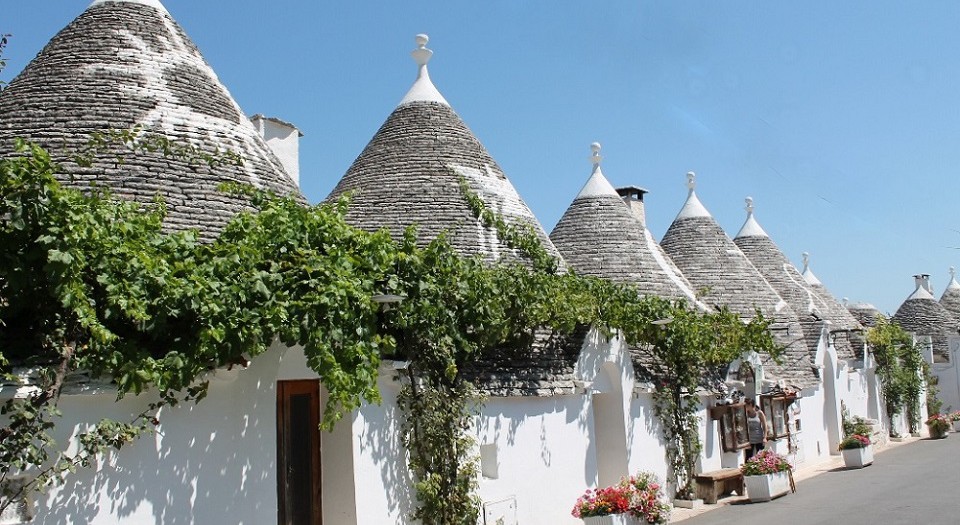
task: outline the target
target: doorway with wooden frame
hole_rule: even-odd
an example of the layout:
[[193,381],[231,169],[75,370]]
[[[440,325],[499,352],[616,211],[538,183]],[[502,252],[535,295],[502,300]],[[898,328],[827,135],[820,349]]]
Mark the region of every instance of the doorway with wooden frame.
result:
[[320,385],[318,380],[292,380],[277,382],[277,471],[278,493],[278,524],[283,525],[322,525],[321,474],[320,399]]

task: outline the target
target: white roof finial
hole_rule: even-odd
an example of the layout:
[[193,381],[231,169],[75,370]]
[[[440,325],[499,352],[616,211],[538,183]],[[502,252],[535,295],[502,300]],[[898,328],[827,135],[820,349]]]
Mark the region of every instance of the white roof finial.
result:
[[426,66],[433,54],[432,50],[426,48],[426,46],[429,41],[429,36],[425,34],[419,34],[414,38],[418,47],[410,53],[411,55],[419,66]]
[[402,100],[399,105],[417,101],[437,102],[449,106],[449,104],[439,92],[433,84],[429,76],[427,65],[434,52],[426,47],[429,40],[428,34],[418,34],[415,38],[417,48],[410,53],[418,66],[418,75],[414,84]]
[[745,199],[747,215],[747,219],[741,229],[736,236],[736,238],[747,237],[769,237],[768,235],[759,224],[754,217],[754,206],[752,197],[747,196]]
[[592,153],[590,158],[593,165],[592,174],[578,195],[575,200],[581,198],[605,196],[613,196],[619,199],[619,195],[603,174],[600,165],[603,157],[600,154],[601,146],[598,142],[594,142],[590,146]]
[[803,269],[802,275],[809,285],[822,285],[821,281],[819,280],[809,267],[810,258],[810,254],[804,251],[802,255],[804,268]]
[[683,219],[697,217],[711,217],[709,213],[700,201],[695,192],[696,180],[696,175],[692,170],[686,174],[687,180],[687,186],[689,190],[687,199],[676,218]]
[[949,282],[946,290],[955,290],[960,289],[960,283],[957,282],[956,277],[956,272],[955,267],[952,266],[948,269],[951,276],[950,282]]
[[601,163],[603,158],[600,153],[602,147],[600,143],[595,142],[590,145],[592,153],[591,157],[591,161],[595,170],[599,167]]

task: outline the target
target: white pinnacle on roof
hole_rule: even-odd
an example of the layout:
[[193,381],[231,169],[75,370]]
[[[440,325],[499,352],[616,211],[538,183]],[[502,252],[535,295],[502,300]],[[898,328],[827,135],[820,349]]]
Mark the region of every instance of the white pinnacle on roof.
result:
[[948,284],[947,289],[960,289],[960,283],[956,279],[956,272],[955,268],[951,266],[949,270],[951,277],[950,283]]
[[600,155],[601,145],[595,142],[591,144],[592,155],[590,158],[593,165],[593,169],[592,174],[579,193],[576,198],[582,198],[598,196],[614,196],[619,198],[619,195],[603,174],[600,165],[603,157]]
[[746,203],[747,219],[739,232],[735,238],[756,236],[754,237],[769,237],[768,235],[754,218],[754,206],[752,197],[746,197],[745,201]]
[[698,217],[711,217],[711,215],[700,201],[695,192],[696,178],[695,172],[687,172],[687,184],[689,191],[687,200],[681,209],[676,219],[680,219]]
[[802,274],[807,283],[811,285],[822,285],[822,283],[816,276],[809,267],[809,261],[810,255],[807,251],[802,254],[804,268]]
[[98,5],[110,2],[119,2],[134,3],[148,6],[153,7],[165,13],[169,13],[166,9],[162,4],[160,0],[95,0],[89,5],[88,9]]
[[421,101],[428,102],[436,102],[449,106],[449,104],[433,84],[430,78],[427,66],[434,52],[425,46],[429,41],[428,35],[424,34],[418,34],[415,38],[418,47],[410,53],[418,65],[418,75],[416,80],[413,85],[398,105],[398,107],[408,103]]

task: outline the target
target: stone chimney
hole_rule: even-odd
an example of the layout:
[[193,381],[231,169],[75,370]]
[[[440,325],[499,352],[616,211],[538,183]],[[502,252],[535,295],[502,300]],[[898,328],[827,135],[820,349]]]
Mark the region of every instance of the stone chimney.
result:
[[300,186],[299,161],[299,139],[303,135],[294,125],[276,118],[266,117],[260,113],[250,118],[256,129],[281,163],[285,171],[296,184]]
[[640,187],[632,186],[616,188],[617,193],[619,194],[630,210],[635,218],[645,227],[645,208],[643,199],[648,190]]
[[930,283],[930,274],[919,274],[914,276],[916,288],[918,289],[922,288],[932,295],[932,287]]

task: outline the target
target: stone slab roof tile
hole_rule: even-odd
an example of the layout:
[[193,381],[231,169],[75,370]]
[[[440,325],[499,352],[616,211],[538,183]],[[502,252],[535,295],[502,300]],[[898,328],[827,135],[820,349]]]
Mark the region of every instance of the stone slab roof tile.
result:
[[944,360],[949,360],[949,354],[948,337],[957,333],[958,322],[941,304],[931,297],[915,298],[911,296],[898,309],[890,320],[897,324],[907,331],[920,336],[932,336],[934,356]]
[[[60,181],[69,186],[83,189],[94,183],[108,188],[121,197],[149,204],[157,194],[165,197],[168,207],[167,226],[173,229],[199,228],[203,239],[215,237],[234,214],[248,208],[246,197],[227,195],[217,188],[224,182],[244,183],[279,193],[300,196],[299,190],[186,34],[157,1],[97,1],[58,34],[0,95],[0,152],[11,152],[14,138],[24,138],[46,147],[65,170]],[[243,157],[243,166],[223,165],[213,168],[187,159],[146,152],[124,155],[124,165],[117,165],[115,151],[98,152],[90,169],[71,162],[74,154],[88,143],[91,133],[130,129],[141,125],[146,132],[162,134],[176,144],[193,146],[207,153],[230,151]]]
[[[823,285],[816,286],[809,284],[799,271],[786,257],[769,236],[765,235],[737,236],[734,241],[766,280],[791,307],[804,325],[804,331],[812,353],[810,357],[814,357],[821,334],[822,319],[830,322],[829,331],[862,331],[863,327],[829,292]],[[835,338],[838,359],[862,359],[862,348],[859,352],[850,346],[848,338]]]
[[393,111],[327,198],[331,200],[348,193],[352,196],[346,219],[351,223],[368,231],[386,228],[396,237],[400,237],[408,226],[417,225],[422,242],[428,242],[445,232],[458,253],[470,256],[477,255],[490,262],[517,255],[500,240],[493,229],[485,227],[475,217],[460,189],[460,177],[467,181],[472,191],[479,195],[488,207],[499,213],[509,222],[530,226],[551,254],[562,260],[540,224],[492,157],[449,105],[432,101],[413,101],[404,103]]
[[574,200],[550,234],[551,239],[570,267],[580,274],[605,278],[617,282],[636,285],[643,293],[664,298],[681,299],[694,302],[693,288],[635,217],[620,197],[615,194],[580,197]]
[[700,300],[708,305],[728,307],[731,311],[746,319],[754,317],[757,310],[773,322],[773,337],[786,348],[784,365],[771,364],[766,370],[774,377],[781,378],[793,387],[802,388],[814,384],[818,381],[813,371],[809,348],[796,314],[763,277],[746,256],[709,215],[684,216],[680,215],[671,225],[661,241],[661,246],[699,293]]

